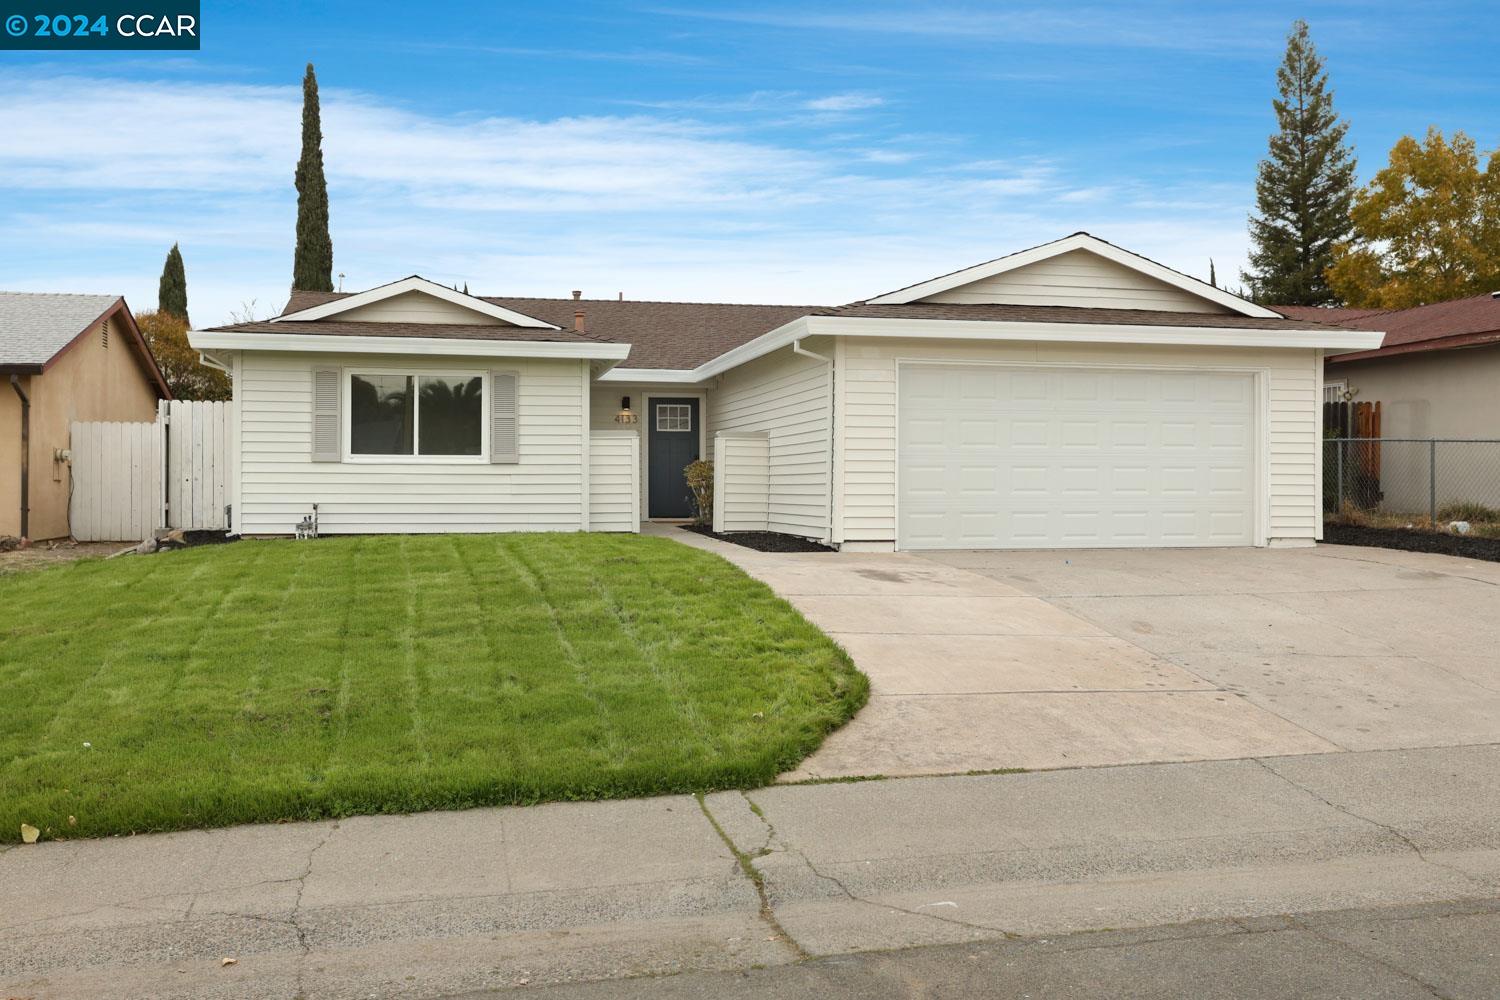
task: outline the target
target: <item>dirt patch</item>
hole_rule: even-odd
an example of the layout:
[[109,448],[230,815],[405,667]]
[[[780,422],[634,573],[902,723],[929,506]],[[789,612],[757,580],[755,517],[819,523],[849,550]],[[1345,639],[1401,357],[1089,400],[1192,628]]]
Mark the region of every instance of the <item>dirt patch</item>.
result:
[[86,543],[63,540],[51,542],[38,542],[27,548],[0,552],[0,575],[26,571],[87,558],[101,558],[119,550],[123,545],[117,542],[92,542]]
[[762,552],[799,553],[837,551],[830,547],[801,537],[768,531],[755,531],[724,533],[716,533],[705,526],[687,524],[681,525],[683,529]]
[[1500,539],[1406,529],[1327,524],[1324,533],[1324,543],[1391,548],[1400,550],[1436,553],[1475,559],[1500,562]]

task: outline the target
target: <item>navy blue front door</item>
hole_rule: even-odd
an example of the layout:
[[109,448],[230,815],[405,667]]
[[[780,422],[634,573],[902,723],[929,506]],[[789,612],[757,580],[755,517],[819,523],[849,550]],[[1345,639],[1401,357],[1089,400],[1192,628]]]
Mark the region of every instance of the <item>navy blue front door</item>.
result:
[[651,398],[647,411],[649,467],[648,517],[656,518],[687,518],[693,515],[693,501],[683,473],[686,466],[700,457],[699,400],[692,398]]

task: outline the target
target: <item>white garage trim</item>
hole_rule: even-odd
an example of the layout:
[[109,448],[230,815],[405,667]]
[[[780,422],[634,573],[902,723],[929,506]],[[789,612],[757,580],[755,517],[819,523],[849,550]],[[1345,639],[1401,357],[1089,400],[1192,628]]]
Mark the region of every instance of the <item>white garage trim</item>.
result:
[[1253,429],[1252,450],[1250,463],[1252,544],[1261,548],[1270,544],[1270,375],[1268,367],[1256,365],[1131,363],[1107,362],[1070,363],[1054,361],[974,360],[955,361],[951,358],[911,358],[895,357],[894,361],[895,379],[894,548],[902,549],[901,479],[903,463],[901,451],[902,405],[902,369],[911,367],[1036,369],[1045,370],[1179,372],[1206,374],[1248,375],[1251,379],[1251,425]]

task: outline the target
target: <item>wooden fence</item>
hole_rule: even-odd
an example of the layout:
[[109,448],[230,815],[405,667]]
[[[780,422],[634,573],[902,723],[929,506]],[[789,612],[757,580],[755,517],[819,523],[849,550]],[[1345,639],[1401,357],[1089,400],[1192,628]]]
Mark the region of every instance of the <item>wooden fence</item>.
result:
[[211,530],[232,528],[228,507],[232,477],[232,403],[199,401],[161,401],[156,422],[124,423],[74,422],[71,431],[73,485],[70,512],[72,536],[82,541],[131,541],[143,539],[162,527]]
[[158,423],[75,422],[71,426],[71,474],[73,478],[70,505],[70,519],[73,536],[82,541],[138,541],[150,536],[162,523],[164,488],[163,472],[164,446],[163,426]]

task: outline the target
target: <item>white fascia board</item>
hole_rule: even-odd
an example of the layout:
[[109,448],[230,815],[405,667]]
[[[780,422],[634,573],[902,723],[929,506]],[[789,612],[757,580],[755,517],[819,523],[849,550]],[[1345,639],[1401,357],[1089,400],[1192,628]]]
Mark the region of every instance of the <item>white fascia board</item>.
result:
[[1383,341],[1384,333],[1338,329],[1260,329],[1178,326],[990,321],[926,320],[824,316],[806,318],[807,335],[851,336],[893,338],[1108,343],[1224,347],[1311,348],[1364,350]]
[[703,380],[696,375],[696,369],[652,369],[615,367],[599,377],[599,381],[614,383],[646,383],[691,384]]
[[1079,249],[1087,250],[1116,263],[1164,282],[1186,292],[1244,315],[1265,318],[1280,318],[1280,314],[1087,234],[1080,233],[1056,241],[977,265],[870,299],[868,304],[908,304],[941,292],[1013,270]]
[[453,339],[447,338],[380,337],[202,331],[195,330],[188,333],[189,344],[197,350],[229,349],[276,352],[307,352],[337,354],[383,354],[417,356],[558,358],[619,362],[629,356],[630,344]]
[[296,321],[312,321],[330,318],[357,308],[413,291],[420,292],[515,326],[542,329],[560,329],[554,325],[499,306],[474,296],[459,292],[418,276],[411,276],[382,286],[316,306],[272,318],[269,322]]

